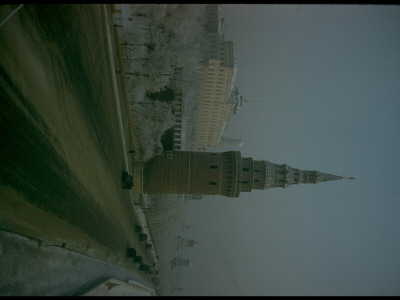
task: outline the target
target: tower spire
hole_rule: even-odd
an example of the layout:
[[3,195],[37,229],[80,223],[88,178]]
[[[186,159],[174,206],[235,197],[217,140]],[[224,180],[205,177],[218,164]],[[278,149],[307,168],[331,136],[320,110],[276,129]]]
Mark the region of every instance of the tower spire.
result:
[[336,180],[347,179],[355,179],[352,177],[344,177],[331,174],[327,173],[320,172],[315,170],[312,171],[308,170],[301,170],[293,168],[285,164],[281,165],[265,161],[266,174],[265,183],[264,189],[275,187],[287,187],[293,184],[304,183],[313,183],[313,184]]

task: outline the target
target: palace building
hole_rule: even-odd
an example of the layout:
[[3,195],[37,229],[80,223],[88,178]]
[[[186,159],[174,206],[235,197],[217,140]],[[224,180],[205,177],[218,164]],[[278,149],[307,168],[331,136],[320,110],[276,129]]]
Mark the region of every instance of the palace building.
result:
[[205,6],[206,41],[208,51],[205,59],[199,68],[204,84],[203,88],[198,92],[195,98],[196,110],[194,122],[195,134],[193,137],[193,149],[197,151],[205,149],[209,147],[215,147],[219,146],[220,140],[226,126],[234,113],[236,107],[237,87],[235,96],[235,85],[238,68],[238,64],[236,56],[234,42],[224,40],[224,35],[227,31],[227,27],[222,16],[220,5],[211,4]]

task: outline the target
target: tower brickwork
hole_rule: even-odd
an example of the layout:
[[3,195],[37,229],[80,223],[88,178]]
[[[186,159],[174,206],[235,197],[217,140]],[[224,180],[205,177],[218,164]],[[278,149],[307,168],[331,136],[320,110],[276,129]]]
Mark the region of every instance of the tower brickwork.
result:
[[268,161],[256,160],[247,157],[242,159],[240,151],[214,152],[172,151],[155,156],[143,165],[143,193],[201,194],[210,195],[223,195],[229,197],[238,197],[241,191],[250,192],[254,189],[267,189],[277,187],[285,188],[293,184],[306,183],[318,183],[346,178],[317,171],[305,171],[293,168],[285,164],[276,164]]

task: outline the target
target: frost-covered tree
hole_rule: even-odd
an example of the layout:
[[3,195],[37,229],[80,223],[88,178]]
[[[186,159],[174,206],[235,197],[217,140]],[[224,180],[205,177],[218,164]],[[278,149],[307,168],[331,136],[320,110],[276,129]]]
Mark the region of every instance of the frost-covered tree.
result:
[[[202,78],[198,69],[200,62],[204,60],[207,50],[204,28],[204,5],[170,4],[131,4],[123,6],[127,9],[126,14],[127,18],[121,33],[121,48],[124,59],[124,70],[127,83],[129,100],[133,116],[139,120],[138,124],[141,124],[135,131],[138,136],[137,141],[144,141],[146,145],[146,157],[150,157],[151,149],[159,150],[159,138],[162,134],[163,130],[169,128],[173,119],[171,114],[166,114],[161,118],[155,117],[161,122],[147,123],[154,119],[151,113],[157,114],[156,103],[150,103],[145,94],[149,92],[154,93],[158,92],[166,86],[172,87],[183,94],[185,110],[183,126],[188,127],[187,134],[193,130],[191,121],[194,116],[195,105],[193,96],[202,88]],[[156,135],[155,127],[160,126]],[[154,134],[149,133],[149,127]],[[155,139],[151,143],[149,139]]]
[[162,151],[161,137],[165,131],[174,125],[174,119],[172,114],[170,105],[159,101],[153,101],[135,102],[131,102],[131,113],[135,123],[139,127],[135,129],[136,138],[138,141],[139,150],[142,155],[142,160],[145,161],[151,158],[156,153]]
[[[197,71],[199,63],[207,52],[206,47],[203,22],[204,18],[204,5],[166,4],[150,4],[148,5],[129,5],[131,16],[146,16],[146,21],[145,25],[135,26],[135,22],[126,30],[121,44],[126,58],[125,62],[128,64],[142,63],[141,69],[142,76],[147,78],[152,77],[151,83],[147,80],[147,84],[151,84],[151,88],[155,91],[163,87],[165,84],[159,84],[158,88],[155,86],[158,79],[164,81],[168,79],[173,80],[172,73],[174,68],[181,67],[186,75]],[[147,28],[146,35],[139,34],[143,32],[142,28]]]

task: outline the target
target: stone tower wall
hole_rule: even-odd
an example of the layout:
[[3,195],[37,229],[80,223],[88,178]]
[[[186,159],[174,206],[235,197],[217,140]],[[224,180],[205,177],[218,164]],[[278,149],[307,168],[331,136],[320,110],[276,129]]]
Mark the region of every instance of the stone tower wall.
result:
[[191,159],[191,152],[176,151],[166,154],[156,155],[151,159],[143,164],[143,193],[161,193],[184,194],[190,194],[190,172],[189,174]]
[[192,183],[191,188],[192,194],[219,194],[220,186],[221,158],[221,153],[194,152],[192,156],[191,167],[191,181]]
[[230,197],[238,197],[241,189],[240,179],[242,175],[241,168],[241,159],[240,152],[236,151],[231,151],[219,153],[207,152],[174,151],[169,153],[155,156],[143,165],[143,193],[150,193],[196,194],[223,195]]
[[242,161],[242,171],[241,190],[247,192],[251,191],[252,190],[253,182],[253,160],[250,158],[243,158]]
[[254,176],[253,181],[253,188],[256,189],[263,189],[265,188],[266,176],[266,165],[265,161],[254,161],[253,168],[253,172]]

